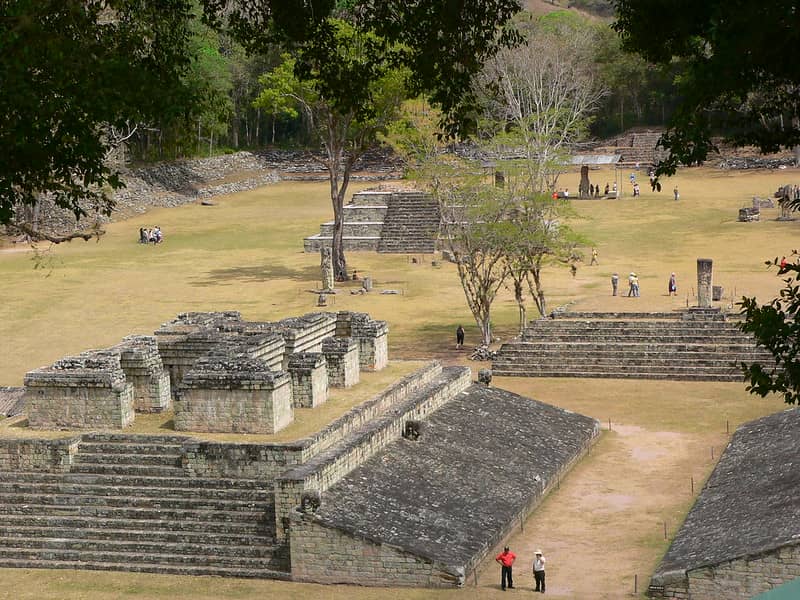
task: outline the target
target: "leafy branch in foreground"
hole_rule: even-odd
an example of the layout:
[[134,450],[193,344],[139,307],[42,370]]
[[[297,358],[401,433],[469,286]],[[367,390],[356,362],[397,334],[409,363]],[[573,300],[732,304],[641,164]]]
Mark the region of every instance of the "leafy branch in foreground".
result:
[[[800,264],[796,261],[790,262],[780,261],[776,258],[766,262],[767,266],[775,266],[779,269],[778,276],[784,276],[784,286],[780,291],[778,297],[764,305],[759,305],[755,298],[744,297],[738,306],[742,307],[741,314],[746,318],[741,327],[742,331],[753,334],[758,345],[769,351],[774,358],[774,363],[768,366],[760,363],[741,364],[749,392],[764,397],[771,393],[782,394],[786,404],[797,404],[800,400],[800,362],[797,357],[800,350]],[[795,250],[791,256],[797,257],[799,253]]]

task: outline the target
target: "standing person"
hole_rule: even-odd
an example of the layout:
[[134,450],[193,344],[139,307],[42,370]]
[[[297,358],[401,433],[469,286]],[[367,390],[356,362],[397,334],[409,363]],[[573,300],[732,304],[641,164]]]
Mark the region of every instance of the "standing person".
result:
[[504,592],[506,588],[506,584],[509,589],[513,589],[512,567],[516,557],[514,553],[510,551],[509,547],[505,545],[503,552],[497,555],[496,560],[501,566],[501,588]]
[[598,253],[597,249],[593,247],[591,253],[592,255],[590,265],[591,266],[599,264],[598,259]]
[[678,187],[676,184],[673,191],[675,201],[678,201],[680,197]]
[[545,566],[546,560],[541,550],[537,549],[535,553],[535,558],[533,564],[533,572],[535,583],[535,592],[545,593],[546,584],[545,583]]
[[634,281],[636,277],[634,272],[631,272],[628,277],[629,287],[628,297],[632,297],[634,294]]
[[610,187],[608,182],[607,182],[604,189],[604,195],[607,196],[609,195]]
[[676,276],[674,272],[670,276],[668,286],[668,292],[670,296],[676,296],[677,288],[676,280]]
[[457,328],[456,333],[457,348],[463,348],[465,333],[463,326],[459,324]]
[[640,296],[638,275],[637,277],[634,273],[632,282],[633,294],[634,297],[638,297]]
[[634,182],[633,187],[633,196],[636,197],[640,196],[640,188],[638,183],[636,182]]
[[617,272],[613,273],[611,277],[612,291],[612,296],[617,296],[619,277]]

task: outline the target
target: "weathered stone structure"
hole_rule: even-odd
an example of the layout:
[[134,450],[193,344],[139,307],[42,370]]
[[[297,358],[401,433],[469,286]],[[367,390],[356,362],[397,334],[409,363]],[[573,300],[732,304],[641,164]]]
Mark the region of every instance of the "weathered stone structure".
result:
[[736,432],[652,578],[649,592],[652,597],[700,600],[745,600],[800,576],[800,503],[797,492],[800,481],[800,471],[796,468],[797,440],[800,433],[800,409],[791,409],[747,423]]
[[89,351],[77,356],[64,358],[50,366],[28,372],[25,377],[25,401],[30,427],[40,429],[124,428],[130,425],[134,418],[134,387],[126,378],[120,363],[120,353],[112,351]]
[[492,371],[495,376],[627,378],[662,379],[693,381],[742,381],[742,374],[738,366],[742,362],[772,362],[771,354],[756,345],[755,338],[740,331],[737,322],[716,308],[706,309],[693,308],[686,311],[663,313],[554,313],[550,318],[531,321],[519,338],[503,344],[493,360]]
[[712,308],[713,267],[713,263],[712,259],[698,258],[697,261],[697,306],[700,308]]
[[[538,504],[547,489],[555,485],[562,471],[584,453],[599,432],[598,422],[503,391],[473,384],[426,418],[424,432],[414,440],[400,437],[321,495],[321,501],[291,515],[291,564],[293,579],[303,581],[432,587],[460,586],[495,545]],[[474,436],[474,425],[481,422],[481,436]],[[495,468],[499,460],[504,466],[502,470]]]
[[119,344],[113,347],[111,351],[118,351],[120,355],[120,365],[128,381],[133,384],[134,394],[134,408],[136,412],[161,412],[171,407],[171,397],[169,373],[165,371],[158,349],[156,338],[151,336],[128,336]]
[[175,403],[175,430],[182,431],[251,433],[275,433],[293,422],[292,385],[288,372],[273,371],[261,360],[250,358],[247,352],[237,352],[238,348],[222,344],[206,356],[200,359],[183,379],[177,392]]
[[160,412],[170,408],[173,393],[175,397],[175,428],[180,431],[252,433],[275,433],[293,421],[293,408],[312,408],[326,401],[328,386],[349,387],[358,383],[360,370],[381,370],[388,362],[388,327],[384,321],[374,321],[365,313],[314,313],[274,322],[245,322],[237,311],[183,313],[161,327],[153,336],[131,336],[109,349],[85,353],[29,373],[24,394],[29,401],[31,426],[45,428],[124,428],[133,422],[133,408],[138,412]]
[[[57,439],[0,439],[0,511],[3,515],[1,567],[109,569],[166,573],[268,578],[399,586],[462,586],[491,547],[508,534],[595,439],[600,430],[597,421],[498,390],[471,384],[469,369],[429,363],[305,438],[283,443],[225,443],[178,435],[127,435],[119,433],[89,433]],[[237,364],[223,364],[237,352],[229,340],[198,361],[181,386],[178,403],[197,377],[234,379],[230,387],[236,387],[264,366],[244,355]],[[253,395],[239,397],[231,413],[252,401]],[[481,422],[481,436],[475,437],[475,422]],[[502,459],[507,468],[496,470],[496,461]],[[274,379],[290,376],[270,371]]]
[[[343,243],[346,250],[370,250],[385,253],[406,253],[429,254],[435,252],[435,244],[439,234],[440,214],[438,203],[427,193],[416,191],[364,191],[353,195],[351,203],[344,207]],[[304,239],[305,252],[314,252],[331,244],[333,232],[333,221],[321,224],[320,233]]]
[[327,401],[329,381],[325,356],[320,353],[303,352],[292,354],[289,360],[288,368],[292,381],[292,399],[294,408],[313,408]]
[[333,387],[351,387],[359,382],[359,352],[357,342],[351,338],[338,338],[332,337],[323,341],[322,352],[326,361],[329,384]]

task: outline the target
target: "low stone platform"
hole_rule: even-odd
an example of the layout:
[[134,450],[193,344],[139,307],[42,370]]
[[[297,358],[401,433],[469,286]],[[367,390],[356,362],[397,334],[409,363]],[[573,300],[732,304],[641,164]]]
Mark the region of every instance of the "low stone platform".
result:
[[333,583],[438,587],[460,586],[486,555],[500,541],[536,506],[550,487],[586,451],[599,434],[599,424],[595,420],[513,394],[504,390],[473,384],[420,423],[417,434],[394,442],[321,495],[319,508],[308,510],[293,517],[291,542],[293,579]]
[[800,471],[797,467],[797,441],[800,436],[800,409],[791,409],[747,423],[736,432],[652,578],[649,590],[652,597],[700,600],[745,600],[800,576]]
[[673,313],[563,313],[531,322],[520,337],[502,345],[493,362],[493,374],[499,376],[618,378],[661,379],[692,381],[742,381],[741,362],[773,361],[768,352],[757,346],[753,337],[741,331],[736,321],[731,321],[717,309],[689,309]]

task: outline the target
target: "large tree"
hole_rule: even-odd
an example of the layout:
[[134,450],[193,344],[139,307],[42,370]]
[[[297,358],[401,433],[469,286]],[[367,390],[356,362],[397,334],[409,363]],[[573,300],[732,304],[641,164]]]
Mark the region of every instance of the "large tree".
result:
[[481,77],[487,110],[487,123],[499,145],[521,152],[524,158],[524,169],[517,168],[517,176],[526,176],[525,186],[528,190],[541,193],[553,190],[576,142],[586,135],[592,114],[605,93],[594,73],[593,58],[596,30],[580,21],[553,19],[536,22],[526,33],[524,43],[517,48],[500,50],[487,64]]
[[[340,279],[347,274],[341,231],[343,200],[358,148],[375,143],[375,135],[383,126],[365,128],[360,125],[384,119],[375,109],[381,103],[376,94],[390,71],[406,70],[408,89],[413,94],[424,94],[443,112],[442,130],[456,136],[475,130],[476,100],[472,88],[472,78],[498,49],[515,41],[515,34],[502,26],[521,8],[519,0],[463,0],[442,2],[438,0],[313,0],[300,4],[291,0],[204,0],[210,19],[219,25],[226,24],[237,40],[252,51],[263,51],[277,43],[292,53],[295,62],[294,73],[298,81],[311,85],[314,94],[325,107],[323,145],[330,179],[335,228],[333,251],[334,269]],[[330,135],[334,128],[345,135]]]
[[797,1],[791,0],[764,0],[757,2],[733,2],[726,0],[616,0],[617,18],[614,27],[622,37],[624,48],[640,54],[650,62],[667,66],[677,60],[679,74],[675,81],[680,102],[660,143],[672,153],[659,167],[659,173],[671,174],[679,164],[690,164],[704,160],[713,146],[711,139],[713,133],[720,132],[734,145],[756,145],[765,153],[800,146],[800,65],[792,50],[800,46],[800,32]]
[[4,153],[0,165],[0,224],[11,225],[35,239],[62,240],[93,235],[90,231],[56,237],[40,230],[26,218],[44,193],[50,195],[55,204],[81,217],[93,210],[108,213],[113,205],[108,191],[122,186],[117,173],[105,160],[123,131],[126,135],[134,123],[181,112],[191,99],[183,79],[190,66],[190,26],[194,9],[191,0],[10,0],[0,3],[0,144]]

